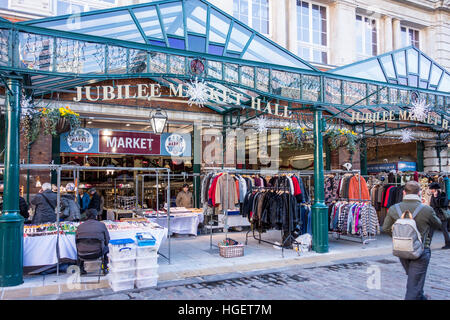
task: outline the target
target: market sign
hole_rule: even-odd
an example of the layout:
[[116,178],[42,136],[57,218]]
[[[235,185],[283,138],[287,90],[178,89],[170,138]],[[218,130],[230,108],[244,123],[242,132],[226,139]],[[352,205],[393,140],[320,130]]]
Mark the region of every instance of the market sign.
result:
[[415,162],[399,162],[395,163],[391,163],[375,164],[370,164],[367,166],[368,172],[372,173],[385,172],[389,172],[393,170],[398,171],[407,172],[412,171],[416,171],[417,166]]
[[141,155],[158,155],[180,157],[191,157],[191,134],[165,133],[159,135],[151,133],[143,132],[120,131],[105,129],[87,129],[81,128],[69,133],[62,134],[60,141],[60,151],[66,153],[93,154],[118,154]]
[[101,130],[99,132],[99,153],[116,154],[127,154],[150,155],[159,155],[161,151],[160,148],[160,139],[159,135],[143,132],[129,132],[123,131]]
[[426,117],[421,119],[417,118],[411,112],[404,110],[406,111],[400,111],[398,119],[396,117],[394,111],[388,111],[368,113],[364,113],[352,111],[351,123],[386,123],[398,121],[416,121],[436,126],[440,125],[443,129],[448,130],[448,120],[444,119],[440,122],[438,117],[433,117],[430,111]]

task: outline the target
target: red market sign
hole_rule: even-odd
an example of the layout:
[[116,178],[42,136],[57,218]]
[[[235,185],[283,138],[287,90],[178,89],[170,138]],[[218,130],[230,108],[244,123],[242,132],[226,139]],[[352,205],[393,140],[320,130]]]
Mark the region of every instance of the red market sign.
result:
[[160,146],[161,142],[160,135],[142,132],[129,132],[121,131],[99,130],[99,153],[120,154],[154,155],[160,155]]

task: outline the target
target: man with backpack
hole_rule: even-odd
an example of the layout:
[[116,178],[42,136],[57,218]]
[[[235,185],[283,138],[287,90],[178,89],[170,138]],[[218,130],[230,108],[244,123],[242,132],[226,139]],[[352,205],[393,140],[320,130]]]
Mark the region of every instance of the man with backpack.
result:
[[419,183],[415,181],[410,181],[405,184],[403,201],[390,207],[383,225],[383,231],[389,234],[393,237],[393,254],[401,259],[400,261],[408,276],[405,300],[427,300],[423,291],[427,270],[431,255],[430,246],[433,234],[433,229],[439,230],[441,227],[441,222],[431,207],[427,205],[422,204],[421,197],[421,188]]

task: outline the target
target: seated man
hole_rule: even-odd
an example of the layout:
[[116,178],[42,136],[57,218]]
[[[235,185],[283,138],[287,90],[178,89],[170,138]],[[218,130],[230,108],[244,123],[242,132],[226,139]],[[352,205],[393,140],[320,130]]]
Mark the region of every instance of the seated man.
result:
[[[98,251],[98,247],[95,243],[83,242],[77,244],[77,250],[80,255],[89,257],[89,253],[92,253],[93,258],[97,253],[97,256],[102,255],[103,259],[104,266],[103,268],[104,274],[107,274],[107,267],[108,261],[107,254],[109,250],[108,246],[110,239],[109,233],[104,223],[97,220],[97,210],[93,209],[88,209],[86,212],[87,216],[87,220],[79,225],[76,234],[76,242],[80,239],[97,239],[102,241],[102,247],[101,252]],[[77,263],[81,270],[81,274],[86,274],[86,271],[84,269],[84,262],[80,260]]]

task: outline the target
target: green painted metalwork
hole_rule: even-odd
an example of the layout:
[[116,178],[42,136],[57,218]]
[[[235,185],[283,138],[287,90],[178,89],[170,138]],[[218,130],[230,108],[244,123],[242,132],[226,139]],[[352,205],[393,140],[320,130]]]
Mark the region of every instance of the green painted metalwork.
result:
[[417,151],[417,171],[422,172],[424,171],[424,153],[425,145],[423,141],[418,141],[416,145]]
[[324,181],[323,158],[323,147],[322,124],[322,111],[317,108],[314,112],[314,203],[312,207],[312,216],[313,250],[319,253],[324,253],[328,252],[328,208],[324,202]]
[[23,229],[24,219],[19,213],[19,185],[20,171],[19,154],[20,148],[19,135],[20,105],[21,87],[20,78],[15,77],[7,80],[8,85],[11,91],[6,93],[6,114],[5,125],[6,129],[5,152],[4,194],[3,211],[0,217],[0,287],[15,286],[23,283]]

